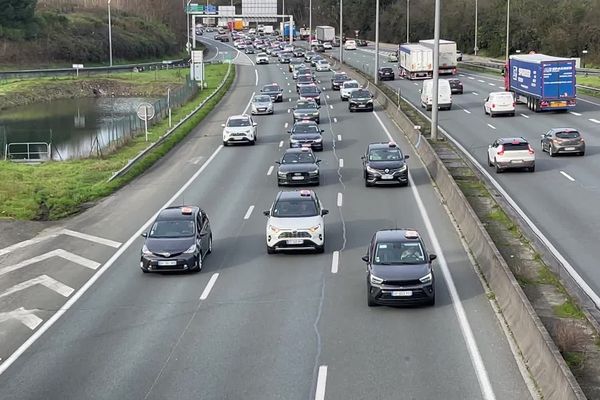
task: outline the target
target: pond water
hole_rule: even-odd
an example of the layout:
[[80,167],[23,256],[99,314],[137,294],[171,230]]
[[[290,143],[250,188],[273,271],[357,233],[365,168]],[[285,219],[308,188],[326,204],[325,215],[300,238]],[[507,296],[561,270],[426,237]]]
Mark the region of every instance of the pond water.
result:
[[[131,136],[136,129],[143,129],[143,123],[135,113],[138,105],[143,102],[153,103],[154,99],[140,98],[82,98],[78,99],[65,99],[16,107],[0,111],[0,151],[4,154],[7,143],[9,152],[16,158],[15,154],[24,152],[27,146],[19,143],[29,143],[30,151],[46,148],[44,143],[50,144],[52,160],[63,160],[96,156],[118,145]],[[40,145],[31,145],[31,143],[43,143]]]

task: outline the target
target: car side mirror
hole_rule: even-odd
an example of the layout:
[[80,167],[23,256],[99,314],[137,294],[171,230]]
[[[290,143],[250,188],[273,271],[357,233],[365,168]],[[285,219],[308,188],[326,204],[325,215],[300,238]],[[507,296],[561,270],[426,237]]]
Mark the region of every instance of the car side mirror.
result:
[[541,136],[541,138],[545,138],[546,136],[547,135],[543,134],[539,136]]
[[492,148],[493,147],[490,143],[490,145],[488,145],[488,148]]
[[419,89],[419,93],[422,93],[422,89]]
[[223,124],[221,124],[222,127],[226,127],[225,126],[224,122]]
[[369,259],[368,255],[365,255],[360,258],[366,263],[370,262],[369,261]]
[[288,133],[291,133],[291,130],[287,130]]
[[321,211],[321,215],[323,216],[329,214],[329,210],[327,209],[322,209]]
[[281,161],[275,161],[275,165],[276,164],[280,165],[281,163]]
[[410,156],[408,155],[404,155],[404,158],[405,160],[410,158]]
[[270,216],[270,210],[267,210],[263,211],[263,214],[266,216]]
[[322,133],[326,132],[322,129],[319,131]]
[[437,255],[435,254],[429,254],[429,260],[430,262],[436,259],[437,257]]
[[142,234],[141,232],[141,236],[145,238],[148,236],[147,232],[143,232]]
[[322,162],[322,160],[321,159],[317,159],[316,162],[317,164]]
[[322,107],[319,105],[318,104],[317,109],[320,109]]

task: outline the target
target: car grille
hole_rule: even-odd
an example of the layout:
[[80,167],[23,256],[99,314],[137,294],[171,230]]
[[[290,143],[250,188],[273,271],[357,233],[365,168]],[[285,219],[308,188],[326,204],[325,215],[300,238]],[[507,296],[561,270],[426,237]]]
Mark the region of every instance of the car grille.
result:
[[[158,253],[153,253],[155,256],[163,258],[170,258],[178,256],[183,253],[181,252],[175,253],[157,252]],[[169,254],[168,256],[166,255]]]
[[290,180],[292,180],[293,177],[304,177],[304,179],[308,179],[309,174],[307,173],[293,172],[291,173],[287,173],[287,178]]
[[411,286],[417,286],[423,284],[418,280],[387,280],[383,282],[383,285],[390,286],[406,287]]
[[373,168],[377,171],[383,174],[393,174],[399,172],[400,172],[401,169],[399,168],[392,169],[388,169],[388,172],[385,171],[385,169],[381,169]]
[[299,238],[309,238],[311,237],[310,233],[306,232],[288,231],[287,232],[283,232],[279,235],[279,239]]

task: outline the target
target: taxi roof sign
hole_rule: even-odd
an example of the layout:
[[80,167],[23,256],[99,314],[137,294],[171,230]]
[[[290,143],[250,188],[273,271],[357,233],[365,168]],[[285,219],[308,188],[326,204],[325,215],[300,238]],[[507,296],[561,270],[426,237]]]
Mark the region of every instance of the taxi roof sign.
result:
[[419,237],[419,233],[415,230],[406,230],[405,234],[405,238],[410,239],[418,239]]
[[301,196],[309,196],[311,195],[311,191],[309,190],[301,190],[300,193]]
[[182,207],[181,209],[181,213],[184,215],[191,215],[193,211],[192,208],[188,207]]

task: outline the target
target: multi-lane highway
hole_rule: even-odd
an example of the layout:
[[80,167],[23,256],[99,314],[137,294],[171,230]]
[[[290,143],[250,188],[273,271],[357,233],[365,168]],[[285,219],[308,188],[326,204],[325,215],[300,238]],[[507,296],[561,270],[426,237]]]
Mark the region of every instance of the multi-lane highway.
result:
[[[269,208],[278,190],[273,166],[288,143],[286,129],[292,122],[290,111],[297,97],[288,67],[275,63],[256,67],[246,55],[236,54],[238,77],[225,100],[178,146],[140,178],[96,206],[68,222],[53,236],[8,249],[0,267],[1,312],[8,313],[22,306],[39,320],[33,329],[17,318],[0,320],[0,399],[368,399],[526,399],[532,397],[502,328],[455,229],[417,156],[410,157],[411,184],[404,188],[364,188],[360,157],[369,142],[394,140],[411,156],[411,149],[384,112],[350,114],[338,93],[329,90],[330,73],[317,73],[322,92],[321,126],[325,131],[325,150],[320,154],[322,183],[315,189],[330,214],[325,217],[326,245],[325,254],[267,254],[265,246],[265,218],[261,211]],[[435,263],[437,297],[436,306],[409,308],[367,307],[364,263],[360,260],[373,233],[380,228],[409,227],[419,230],[438,259]],[[200,274],[142,274],[138,266],[143,233],[157,210],[169,204],[196,204],[205,209],[211,220],[214,240],[213,249]],[[221,147],[221,124],[229,116],[247,111],[250,99],[264,84],[276,82],[284,88],[284,103],[276,103],[274,116],[258,116],[258,145]],[[12,290],[24,276],[52,278],[55,283]],[[67,257],[51,256],[42,261],[31,260],[58,248],[69,250]],[[233,54],[232,47],[203,38],[208,45]],[[72,289],[59,294],[57,282]]]
[[[600,168],[600,137],[596,134],[600,128],[600,100],[579,94],[576,110],[566,113],[535,113],[523,105],[517,105],[517,116],[491,118],[483,113],[483,102],[491,91],[504,91],[502,77],[460,70],[458,77],[464,84],[464,95],[453,95],[453,108],[449,111],[439,112],[439,125],[468,150],[481,165],[485,166],[520,207],[596,293],[600,295],[600,270],[595,266],[600,253],[597,246],[597,238],[600,234],[600,209],[597,204],[600,197],[600,179],[597,172]],[[518,171],[494,174],[492,168],[487,167],[487,147],[496,137],[524,136],[532,144],[536,152],[536,172],[532,174]],[[586,141],[586,153],[584,157],[572,156],[559,156],[552,158],[541,150],[540,135],[555,127],[571,127],[579,130]],[[402,96],[419,108],[421,81],[398,80],[385,82],[395,89],[399,89]],[[353,52],[344,52],[346,61],[361,69],[373,72],[374,48],[370,47]],[[390,65],[385,56],[381,56],[381,65]]]

